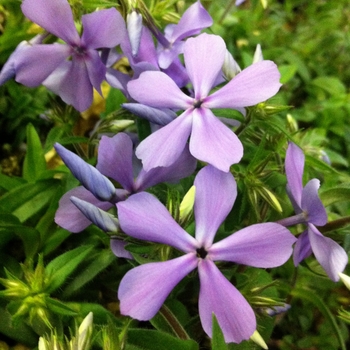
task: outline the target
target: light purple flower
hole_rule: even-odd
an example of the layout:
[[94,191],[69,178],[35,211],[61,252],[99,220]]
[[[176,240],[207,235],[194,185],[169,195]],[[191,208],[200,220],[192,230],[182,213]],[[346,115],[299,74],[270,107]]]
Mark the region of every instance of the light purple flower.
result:
[[259,62],[245,69],[223,87],[209,96],[210,91],[215,84],[220,73],[225,59],[226,45],[220,36],[204,34],[187,40],[184,47],[184,57],[186,68],[194,89],[194,96],[190,97],[181,91],[179,87],[165,74],[161,72],[143,72],[138,79],[128,83],[128,91],[135,100],[143,104],[158,108],[168,108],[185,111],[173,121],[148,137],[137,148],[136,155],[141,159],[146,170],[159,166],[168,166],[176,160],[186,145],[188,138],[190,137],[189,145],[191,154],[198,159],[207,162],[223,171],[228,172],[231,165],[240,161],[243,154],[243,147],[236,135],[218,119],[213,115],[212,108],[231,108],[235,109],[254,105],[275,95],[281,86],[279,82],[280,75],[275,64],[270,61]]
[[[75,197],[81,200],[89,203],[103,210],[108,210],[117,202],[125,199],[131,194],[143,191],[159,183],[177,181],[190,175],[194,170],[196,166],[196,161],[189,153],[188,149],[185,149],[177,162],[170,167],[158,168],[153,169],[147,172],[139,166],[134,175],[133,156],[133,143],[130,137],[124,133],[119,133],[112,137],[103,136],[100,142],[98,152],[98,160],[96,168],[88,164],[78,156],[58,144],[55,145],[56,150],[73,174],[84,185],[73,189],[66,193],[61,199],[59,203],[59,208],[56,213],[55,222],[62,227],[72,232],[79,232],[91,224],[91,218],[90,220],[71,202],[71,197]],[[108,177],[121,184],[122,188],[116,189]],[[93,212],[91,217],[97,217]],[[105,225],[98,225],[103,229]]]
[[195,181],[196,193],[194,210],[196,223],[195,239],[178,225],[167,210],[155,197],[148,193],[140,193],[129,197],[126,201],[117,203],[118,215],[121,228],[127,234],[135,238],[170,245],[186,254],[168,261],[145,264],[132,269],[122,279],[118,292],[121,313],[140,320],[149,320],[156,314],[173,288],[190,272],[198,268],[200,282],[199,313],[203,328],[208,335],[212,336],[212,314],[214,313],[224,334],[226,342],[239,342],[250,337],[256,329],[256,320],[253,310],[243,296],[224,276],[215,265],[214,261],[226,261],[264,268],[276,267],[284,263],[290,257],[295,239],[286,228],[275,223],[263,223],[250,226],[239,231],[216,243],[213,243],[216,232],[232,208],[237,194],[236,183],[231,173],[225,173],[211,166],[207,166],[197,173]]
[[321,182],[317,179],[312,179],[303,187],[302,181],[304,168],[305,158],[303,151],[297,146],[290,141],[286,154],[285,167],[287,179],[287,193],[291,201],[297,216],[278,221],[285,226],[305,222],[309,228],[300,235],[294,249],[293,259],[295,266],[313,253],[320,264],[324,269],[329,277],[334,281],[339,281],[338,273],[343,271],[348,261],[347,254],[341,246],[329,238],[322,235],[314,225],[322,226],[327,223],[327,213],[318,195],[318,189]]
[[106,69],[96,49],[105,48],[111,48],[119,44],[126,34],[125,23],[119,12],[114,8],[99,11],[82,16],[83,32],[81,38],[75,26],[71,9],[66,0],[24,0],[21,6],[25,16],[67,43],[61,44],[56,43],[48,45],[38,44],[26,49],[22,55],[17,55],[15,65],[16,81],[31,87],[43,84],[61,97],[66,103],[71,104],[79,111],[83,111],[89,107],[93,98],[93,88],[101,93],[100,85],[105,77]]
[[[158,60],[159,66],[163,69],[168,68],[171,64],[183,51],[184,39],[195,34],[199,34],[201,30],[212,25],[213,21],[210,15],[198,0],[198,1],[193,4],[185,11],[177,25],[172,24],[167,26],[165,29],[165,35],[160,42],[157,50],[158,54]],[[159,35],[155,36],[159,38]]]

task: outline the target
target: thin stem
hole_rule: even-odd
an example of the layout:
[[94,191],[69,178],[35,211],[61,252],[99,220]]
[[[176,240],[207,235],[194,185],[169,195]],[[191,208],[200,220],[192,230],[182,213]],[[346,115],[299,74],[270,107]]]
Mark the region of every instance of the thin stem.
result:
[[179,322],[177,319],[167,306],[163,305],[159,311],[159,312],[174,332],[176,336],[180,339],[184,340],[188,340],[191,339],[183,327]]
[[275,222],[285,227],[292,226],[302,223],[306,223],[306,218],[304,213],[302,213],[286,218],[277,221]]

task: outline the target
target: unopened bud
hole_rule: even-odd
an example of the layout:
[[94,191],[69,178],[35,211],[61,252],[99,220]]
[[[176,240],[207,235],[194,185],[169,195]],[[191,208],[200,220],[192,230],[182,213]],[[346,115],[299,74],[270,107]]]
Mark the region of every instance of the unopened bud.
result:
[[262,52],[261,46],[262,45],[258,44],[255,51],[252,64],[263,61],[264,60]]
[[234,59],[231,53],[227,50],[226,50],[224,63],[222,69],[225,79],[230,80],[234,78],[237,74],[241,72],[241,69],[238,64]]
[[264,340],[260,334],[256,329],[253,334],[250,338],[250,340],[251,340],[264,349],[268,349],[268,347]]
[[193,185],[186,194],[183,199],[180,205],[180,210],[179,221],[182,223],[186,221],[189,217],[190,216],[193,209],[195,198],[196,189]]
[[133,56],[137,56],[140,44],[142,31],[142,15],[135,10],[131,10],[133,11],[127,15],[127,30],[131,46]]

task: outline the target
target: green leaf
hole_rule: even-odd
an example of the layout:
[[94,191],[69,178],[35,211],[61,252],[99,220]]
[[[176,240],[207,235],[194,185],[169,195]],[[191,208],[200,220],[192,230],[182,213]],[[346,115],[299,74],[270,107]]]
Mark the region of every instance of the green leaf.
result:
[[297,71],[297,67],[293,64],[288,64],[290,65],[282,65],[278,66],[278,68],[281,74],[281,77],[280,82],[283,84],[287,83],[290,80],[294,77]]
[[8,311],[1,307],[0,310],[0,333],[23,344],[30,346],[31,348],[37,346],[38,342],[38,335],[28,326],[23,322],[17,325],[13,325],[12,315]]
[[112,262],[116,260],[115,256],[110,249],[106,249],[98,252],[93,258],[92,263],[87,266],[66,288],[63,293],[63,298],[67,298],[77,291],[83,286],[89,282],[97,275],[102,271],[108,267]]
[[0,187],[8,191],[10,191],[26,183],[28,183],[23,178],[11,176],[3,175],[5,174],[0,173]]
[[214,350],[228,350],[227,345],[225,342],[224,336],[222,331],[216,318],[214,312],[212,315],[212,333],[213,331],[212,338],[212,342],[211,340],[212,348]]
[[335,77],[326,76],[322,76],[314,79],[311,83],[313,85],[327,92],[331,95],[336,95],[336,96],[347,93],[346,92],[346,88],[339,78]]
[[292,290],[291,294],[295,297],[300,299],[305,300],[315,305],[324,316],[327,320],[328,319],[336,336],[338,339],[340,346],[342,350],[346,350],[345,342],[343,338],[342,333],[337,323],[335,318],[328,307],[323,300],[319,297],[317,293],[310,289],[302,288],[297,288]]
[[154,330],[138,329],[129,329],[127,337],[128,344],[132,345],[137,346],[144,350],[155,350],[153,349],[162,350],[199,350],[198,345],[195,341],[191,340],[181,340],[170,335],[169,334]]
[[346,201],[350,201],[350,187],[339,187],[335,188],[332,188],[321,193],[320,194],[320,198],[325,207],[335,203],[340,202]]
[[74,249],[63,254],[59,256],[53,260],[47,265],[45,270],[50,279],[48,286],[47,293],[51,293],[61,286],[66,280],[76,269],[83,260],[90,254],[94,247],[95,246],[90,245],[86,245]]
[[27,124],[27,152],[24,160],[23,169],[23,178],[30,182],[33,182],[39,179],[41,173],[46,170],[46,163],[43,150],[40,139],[35,129],[32,124]]
[[22,223],[38,212],[50,202],[53,195],[56,191],[58,181],[53,179],[49,180],[42,180],[35,183],[30,183],[22,185],[7,193],[0,198],[0,207],[4,208],[8,211],[13,213]]
[[64,303],[56,299],[55,299],[48,297],[45,300],[47,304],[49,310],[50,310],[54,313],[67,316],[74,316],[78,315],[77,311],[66,305],[66,303]]

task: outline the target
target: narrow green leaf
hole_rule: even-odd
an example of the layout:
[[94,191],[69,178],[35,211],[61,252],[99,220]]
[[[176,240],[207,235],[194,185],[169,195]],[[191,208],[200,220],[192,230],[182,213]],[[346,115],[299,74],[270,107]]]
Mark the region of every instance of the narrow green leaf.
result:
[[27,152],[24,160],[23,169],[23,178],[30,182],[33,182],[39,179],[41,173],[46,170],[46,163],[43,150],[40,139],[33,125],[28,123],[27,128]]
[[5,208],[8,212],[12,212],[22,223],[35,214],[49,203],[50,203],[51,199],[57,188],[58,181],[54,179],[49,180],[44,180],[33,183],[24,184],[1,196],[0,201],[0,207]]
[[105,250],[99,251],[95,257],[93,257],[92,263],[85,268],[66,288],[63,293],[63,298],[67,298],[77,291],[82,287],[93,279],[97,275],[102,271],[108,267],[112,262],[116,260],[115,256],[109,248]]
[[87,245],[76,248],[61,255],[56,258],[49,263],[46,268],[46,272],[49,277],[50,275],[50,283],[48,284],[48,288],[47,293],[51,293],[61,286],[66,280],[76,269],[83,260],[90,254],[94,247],[91,245]]
[[323,204],[326,206],[339,202],[347,201],[348,203],[350,200],[350,187],[340,187],[336,188],[332,188],[321,193],[320,192],[320,197]]
[[219,325],[214,313],[212,315],[212,333],[213,331],[212,338],[212,342],[211,340],[213,350],[228,350],[227,345],[225,342],[224,336],[222,331]]
[[67,316],[75,316],[79,314],[75,311],[75,310],[68,306],[64,303],[56,299],[54,299],[49,297],[45,299],[49,309],[50,310],[54,313]]
[[338,339],[340,346],[342,350],[346,350],[346,346],[340,329],[337,323],[335,318],[328,307],[325,303],[317,294],[317,293],[309,289],[303,288],[298,288],[293,290],[292,290],[291,294],[295,297],[308,301],[315,305],[324,316],[327,320],[328,319],[333,329],[334,333]]
[[26,180],[22,178],[13,176],[8,176],[1,173],[0,174],[0,187],[6,190],[6,191],[10,191],[26,183]]
[[154,330],[138,329],[129,329],[127,337],[128,341],[128,344],[132,345],[137,346],[145,350],[155,350],[153,349],[162,350],[198,350],[198,345],[195,341],[191,340],[181,340],[170,335],[169,334]]

